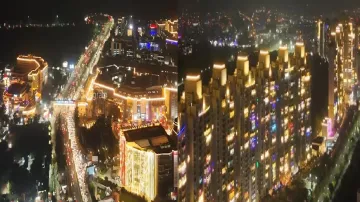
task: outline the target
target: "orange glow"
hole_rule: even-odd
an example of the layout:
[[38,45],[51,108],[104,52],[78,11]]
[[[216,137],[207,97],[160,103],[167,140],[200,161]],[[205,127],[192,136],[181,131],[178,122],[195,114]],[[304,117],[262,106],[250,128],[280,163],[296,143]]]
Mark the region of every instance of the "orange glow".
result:
[[169,91],[176,92],[178,91],[177,88],[175,88],[165,87],[164,89]]
[[269,54],[269,51],[261,50],[260,49],[260,54],[264,54],[265,55]]
[[195,81],[200,79],[200,75],[192,76],[188,75],[187,77],[186,75],[186,80],[190,80]]
[[115,92],[115,89],[99,83],[95,82],[94,81],[94,85],[95,85],[102,88],[112,91],[114,96],[124,99],[129,100],[133,100],[137,101],[141,100],[152,101],[161,101],[166,99],[164,97],[154,98],[144,98],[146,97],[140,98],[136,98],[132,97],[119,94]]
[[225,68],[225,64],[214,64],[213,67],[215,69],[224,69]]
[[29,110],[27,110],[22,112],[24,116],[25,115],[30,115],[35,114],[35,112],[36,108],[35,107]]
[[248,60],[248,56],[239,56],[238,55],[237,60],[243,61],[247,61]]

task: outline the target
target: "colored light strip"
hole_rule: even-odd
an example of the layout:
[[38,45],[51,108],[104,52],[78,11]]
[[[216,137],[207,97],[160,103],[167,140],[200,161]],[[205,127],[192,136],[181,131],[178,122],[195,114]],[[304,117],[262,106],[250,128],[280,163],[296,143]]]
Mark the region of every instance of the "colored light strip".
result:
[[179,42],[177,40],[167,39],[166,38],[166,42],[173,43],[177,44]]
[[114,88],[109,87],[105,85],[95,82],[94,81],[94,85],[98,86],[99,87],[104,88],[113,92],[113,95],[120,98],[128,100],[141,101],[139,100],[154,101],[160,101],[165,100],[165,97],[153,98],[144,98],[146,97],[140,98],[136,98],[123,95],[116,93]]

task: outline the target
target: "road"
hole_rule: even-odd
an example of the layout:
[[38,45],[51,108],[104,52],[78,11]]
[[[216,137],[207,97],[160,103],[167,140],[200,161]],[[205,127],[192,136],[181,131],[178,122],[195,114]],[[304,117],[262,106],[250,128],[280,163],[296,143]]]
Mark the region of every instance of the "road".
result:
[[82,54],[69,79],[65,87],[60,94],[58,98],[75,100],[78,98],[81,91],[88,76],[92,73],[94,66],[98,63],[104,44],[110,36],[110,32],[113,26],[114,21],[112,20],[104,25],[102,31],[99,36],[97,36],[95,40],[92,40],[90,44],[86,49],[84,54]]
[[[332,193],[335,193],[338,188],[338,185],[342,183],[341,182],[343,176],[350,162],[351,157],[355,148],[356,144],[356,143],[359,139],[358,134],[359,134],[360,124],[360,116],[357,116],[356,118],[351,125],[351,129],[348,133],[343,143],[344,146],[342,148],[338,148],[338,151],[339,155],[335,157],[334,158],[334,167],[330,169],[328,174],[326,178],[319,185],[320,190],[319,191],[320,195],[316,201],[322,202],[325,198],[329,196],[331,200],[332,199],[332,195],[330,193],[329,188],[329,184],[336,180],[336,176],[340,176],[335,187],[335,191]],[[348,156],[348,158],[345,157]]]
[[[70,166],[68,164],[68,171],[72,176],[72,182],[71,182],[75,197],[77,201],[91,202],[91,199],[86,182],[85,174],[87,163],[84,155],[81,151],[78,145],[75,133],[74,115],[75,105],[53,105],[54,111],[51,119],[56,119],[58,112],[66,123],[66,129],[68,137],[67,145],[70,145],[70,149],[67,153],[69,158]],[[65,86],[60,93],[57,99],[72,100],[76,100],[80,97],[84,84],[92,72],[94,67],[98,62],[105,43],[110,36],[110,32],[114,24],[112,16],[103,26],[99,35],[92,40],[85,50],[85,53],[81,55],[79,60]],[[50,120],[50,123],[54,124],[56,121]],[[52,128],[56,127],[53,124]]]

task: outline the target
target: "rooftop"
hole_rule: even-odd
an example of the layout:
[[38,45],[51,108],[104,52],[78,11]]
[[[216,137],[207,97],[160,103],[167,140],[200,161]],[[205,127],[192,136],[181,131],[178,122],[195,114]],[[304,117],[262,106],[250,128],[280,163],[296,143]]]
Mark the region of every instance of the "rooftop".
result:
[[133,68],[129,69],[123,66],[120,67],[112,65],[113,66],[104,67],[100,69],[100,72],[95,80],[96,84],[99,84],[116,89],[116,93],[126,96],[134,97],[138,97],[157,98],[162,96],[162,88],[159,81],[159,76],[150,74],[144,75],[146,74],[135,73]]
[[322,144],[323,140],[324,142],[324,137],[320,136],[317,136],[312,142],[316,144]]
[[319,151],[319,145],[312,145],[312,149],[317,150],[315,151]]
[[16,83],[12,83],[7,89],[7,93],[10,94],[15,95],[19,95],[26,91],[26,87],[27,87],[26,83],[14,82]]
[[103,66],[106,66],[116,64],[117,66],[134,67],[135,67],[137,72],[147,73],[154,74],[161,74],[159,73],[167,74],[167,76],[175,75],[175,76],[177,80],[177,76],[178,68],[176,67],[163,64],[163,65],[155,63],[147,62],[141,62],[134,60],[129,60],[128,58],[122,57],[107,57],[103,62],[102,60]]
[[14,73],[23,74],[29,74],[33,70],[35,74],[38,71],[43,69],[43,68],[47,67],[47,62],[46,62],[40,57],[35,56],[31,55],[21,55],[17,58],[17,62],[16,65],[14,69]]
[[144,127],[133,129],[127,130],[123,130],[123,133],[128,143],[130,142],[134,143],[136,147],[147,150],[151,150],[158,154],[161,153],[168,153],[174,150],[176,150],[176,141],[175,143],[171,137],[167,134],[165,130],[162,126],[158,125],[159,126],[154,126]]

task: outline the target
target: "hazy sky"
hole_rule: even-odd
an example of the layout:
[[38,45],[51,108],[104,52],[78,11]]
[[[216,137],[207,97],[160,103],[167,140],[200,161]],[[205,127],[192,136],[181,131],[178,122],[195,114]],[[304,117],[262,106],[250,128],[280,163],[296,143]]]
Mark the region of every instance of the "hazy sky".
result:
[[83,16],[86,12],[111,12],[111,14],[123,13],[136,15],[140,15],[144,17],[156,18],[159,16],[166,16],[170,15],[175,16],[177,7],[177,0],[6,0],[0,2],[0,22],[4,20],[21,19],[28,15],[33,16],[34,20],[36,18],[51,17],[57,14],[61,17]]
[[[23,19],[28,15],[33,16],[34,19],[47,17],[48,18],[54,17],[57,14],[65,18],[74,16],[79,17],[90,11],[96,11],[111,12],[111,14],[124,13],[129,14],[140,15],[144,17],[156,18],[159,16],[176,16],[177,11],[179,10],[190,2],[191,8],[197,8],[205,10],[228,8],[247,8],[254,5],[263,4],[276,6],[283,5],[297,5],[302,6],[309,4],[309,9],[321,11],[338,9],[340,7],[349,7],[360,6],[360,0],[2,0],[0,4],[0,22],[6,20]],[[193,6],[194,2],[199,2],[197,7]]]
[[360,7],[360,0],[183,0],[179,2],[182,8],[186,7],[190,8],[193,7],[194,2],[198,2],[199,8],[204,10],[219,9],[227,8],[228,9],[238,8],[243,9],[257,5],[275,6],[294,5],[302,7],[309,6],[306,8],[313,10],[321,11],[336,10],[340,8],[351,7],[357,6]]

